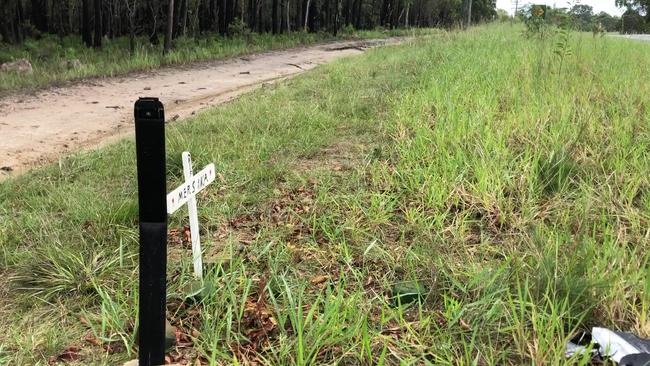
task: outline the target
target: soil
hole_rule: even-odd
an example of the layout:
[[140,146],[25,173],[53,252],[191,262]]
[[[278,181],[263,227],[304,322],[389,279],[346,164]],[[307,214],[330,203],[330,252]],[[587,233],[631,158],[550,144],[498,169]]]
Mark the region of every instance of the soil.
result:
[[372,47],[402,42],[397,38],[382,40],[340,42],[301,48],[269,52],[226,60],[198,63],[183,67],[167,68],[119,77],[87,80],[78,82],[71,85],[46,89],[32,94],[19,94],[0,98],[0,179],[46,164],[78,151],[91,149],[133,134],[132,104],[140,97],[149,96],[159,97],[165,105],[167,121],[182,119],[204,108],[226,102],[261,85],[291,77],[342,57],[359,54]]

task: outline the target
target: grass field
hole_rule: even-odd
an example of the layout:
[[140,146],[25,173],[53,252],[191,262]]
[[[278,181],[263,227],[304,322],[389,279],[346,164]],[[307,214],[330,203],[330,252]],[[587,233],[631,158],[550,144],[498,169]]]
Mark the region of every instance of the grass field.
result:
[[[327,33],[310,33],[300,32],[278,35],[252,33],[240,36],[226,37],[212,34],[194,38],[183,37],[175,40],[173,50],[166,56],[162,56],[162,45],[154,46],[142,38],[138,38],[135,53],[130,55],[128,37],[105,41],[102,49],[87,48],[81,42],[80,37],[71,36],[61,39],[55,36],[47,36],[40,40],[28,40],[21,46],[12,46],[0,43],[0,63],[26,58],[33,64],[34,73],[30,75],[11,73],[0,73],[0,95],[17,90],[30,90],[85,78],[122,75],[130,72],[155,69],[164,66],[188,64],[192,62],[219,59],[272,50],[311,45],[316,43],[336,40],[380,38],[428,33],[428,29],[406,30],[397,29],[393,30],[368,30],[356,31],[352,30],[342,33],[337,37]],[[80,67],[68,69],[67,60],[80,60]]]
[[[182,343],[169,357],[206,364],[343,365],[522,365],[589,364],[587,359],[564,360],[565,343],[575,331],[597,325],[620,329],[650,338],[649,297],[650,196],[649,45],[572,33],[559,53],[556,38],[526,40],[518,27],[499,25],[431,36],[400,46],[370,50],[366,55],[342,60],[278,85],[268,87],[168,128],[169,188],[181,182],[180,153],[191,150],[197,167],[215,161],[220,178],[198,198],[206,256],[213,264],[207,278],[217,293],[201,302],[183,301],[183,288],[191,282],[190,250],[182,226],[187,224],[182,212],[171,216],[169,248],[169,317]],[[56,164],[0,184],[0,264],[0,364],[31,364],[70,359],[79,364],[114,364],[135,357],[133,333],[137,302],[137,211],[134,143],[125,141],[98,151],[67,158]]]

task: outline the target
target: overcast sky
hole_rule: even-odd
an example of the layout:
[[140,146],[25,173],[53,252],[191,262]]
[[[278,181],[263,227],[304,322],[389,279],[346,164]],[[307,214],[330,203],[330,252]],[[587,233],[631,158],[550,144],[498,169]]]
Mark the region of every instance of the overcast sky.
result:
[[[613,15],[620,15],[624,12],[615,6],[615,0],[581,0],[580,4],[593,6],[595,14],[604,11]],[[541,0],[533,1],[519,0],[519,6],[529,3],[542,4],[559,7],[569,7],[567,0]],[[510,13],[514,13],[514,0],[497,0],[497,8],[506,10]],[[574,4],[576,1],[572,1]]]

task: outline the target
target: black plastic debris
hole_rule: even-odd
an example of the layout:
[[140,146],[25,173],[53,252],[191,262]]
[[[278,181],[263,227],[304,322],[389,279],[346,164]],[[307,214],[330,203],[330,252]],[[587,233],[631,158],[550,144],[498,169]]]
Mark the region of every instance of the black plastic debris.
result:
[[566,353],[566,357],[571,357],[575,355],[583,355],[588,352],[595,359],[614,361],[621,366],[650,366],[650,340],[642,339],[633,334],[629,333],[613,331],[605,328],[593,327],[591,334],[584,332],[580,333],[571,339],[567,344]]
[[650,354],[646,353],[640,353],[638,354],[633,354],[627,355],[621,359],[619,365],[624,366],[650,366]]

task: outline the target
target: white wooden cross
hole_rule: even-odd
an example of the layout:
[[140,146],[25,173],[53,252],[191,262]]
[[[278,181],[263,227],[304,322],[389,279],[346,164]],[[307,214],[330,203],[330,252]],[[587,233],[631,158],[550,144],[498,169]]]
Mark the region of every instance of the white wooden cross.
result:
[[202,259],[202,254],[199,233],[198,215],[195,195],[206,187],[216,179],[215,166],[211,163],[195,175],[193,174],[191,156],[189,152],[183,152],[182,156],[184,176],[185,182],[167,195],[167,213],[171,215],[187,202],[190,224],[190,234],[192,243],[192,247],[194,271],[195,276],[201,279],[203,278]]

